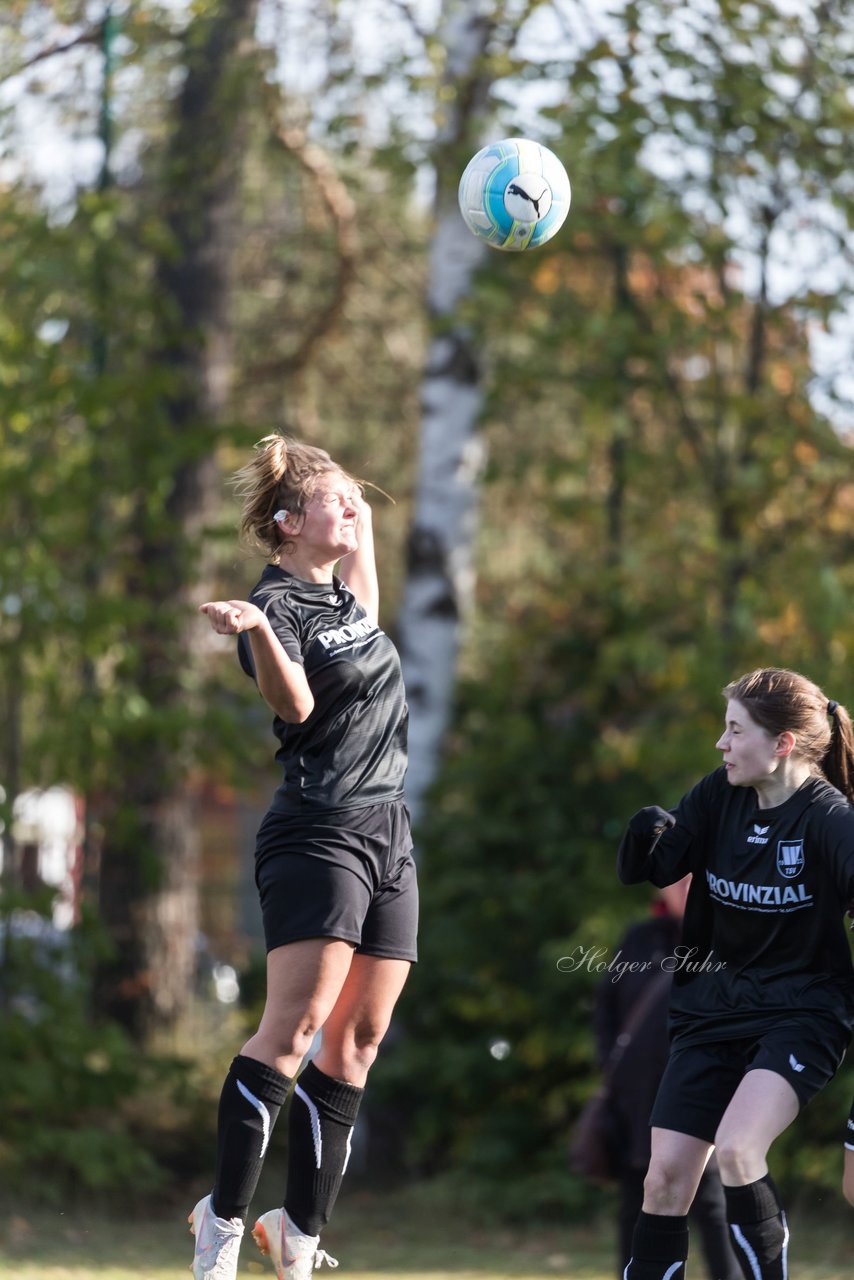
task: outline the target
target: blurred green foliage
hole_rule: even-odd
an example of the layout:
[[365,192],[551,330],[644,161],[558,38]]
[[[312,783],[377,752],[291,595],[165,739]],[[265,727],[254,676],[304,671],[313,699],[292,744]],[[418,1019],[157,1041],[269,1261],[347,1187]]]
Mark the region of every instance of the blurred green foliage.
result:
[[2,1019],[3,1070],[0,1074],[0,1108],[4,1117],[0,1142],[0,1178],[7,1203],[12,1197],[62,1204],[94,1197],[104,1203],[130,1186],[141,1200],[168,1186],[172,1178],[198,1169],[189,1156],[197,1146],[193,1133],[197,1106],[190,1067],[176,1055],[153,1052],[141,1055],[129,1036],[114,1023],[91,1015],[90,990],[94,964],[110,944],[98,922],[89,918],[67,932],[50,925],[50,895],[23,895],[6,892],[0,909],[0,1015]]

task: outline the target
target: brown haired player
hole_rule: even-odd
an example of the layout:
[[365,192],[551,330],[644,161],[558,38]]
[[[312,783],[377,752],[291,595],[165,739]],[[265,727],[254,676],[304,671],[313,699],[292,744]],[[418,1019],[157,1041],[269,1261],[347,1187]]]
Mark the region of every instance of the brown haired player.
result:
[[854,972],[844,924],[844,910],[854,894],[854,739],[849,714],[801,674],[775,668],[749,673],[726,688],[726,725],[716,747],[723,753],[723,766],[694,786],[670,813],[654,805],[635,814],[621,843],[617,871],[624,884],[648,880],[661,887],[692,873],[680,955],[674,960],[669,1061],[651,1114],[652,1152],[625,1280],[683,1280],[688,1249],[687,1213],[709,1155],[715,1149],[726,1197],[727,1217],[737,1257],[747,1280],[786,1280],[788,1226],[765,1159],[771,1144],[834,1074],[844,1056],[854,1018]]

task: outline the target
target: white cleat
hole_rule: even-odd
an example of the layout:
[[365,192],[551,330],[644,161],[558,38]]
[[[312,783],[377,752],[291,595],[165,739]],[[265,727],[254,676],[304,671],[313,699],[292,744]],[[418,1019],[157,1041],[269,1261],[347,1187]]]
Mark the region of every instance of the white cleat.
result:
[[195,1280],[236,1280],[240,1244],[244,1233],[244,1223],[239,1219],[224,1219],[216,1216],[211,1207],[211,1195],[198,1202],[188,1218],[191,1231],[195,1237],[195,1255],[190,1267]]
[[252,1235],[261,1252],[269,1256],[275,1268],[278,1280],[308,1280],[316,1267],[320,1267],[325,1262],[330,1268],[338,1268],[338,1262],[323,1250],[318,1248],[319,1236],[309,1236],[300,1232],[284,1209],[278,1208],[263,1214],[256,1222]]

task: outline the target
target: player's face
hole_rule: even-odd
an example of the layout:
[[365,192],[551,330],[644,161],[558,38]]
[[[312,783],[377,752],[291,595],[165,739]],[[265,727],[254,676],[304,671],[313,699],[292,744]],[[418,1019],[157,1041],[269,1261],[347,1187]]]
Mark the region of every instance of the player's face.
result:
[[300,543],[315,550],[322,555],[329,553],[337,558],[355,550],[358,544],[357,536],[360,496],[358,488],[351,480],[338,471],[331,471],[320,477],[315,491],[307,505],[299,532]]
[[723,761],[730,784],[736,786],[760,785],[767,780],[776,772],[780,762],[777,738],[759,725],[753,720],[744,706],[735,700],[730,700],[727,705],[724,731],[716,745],[723,754]]

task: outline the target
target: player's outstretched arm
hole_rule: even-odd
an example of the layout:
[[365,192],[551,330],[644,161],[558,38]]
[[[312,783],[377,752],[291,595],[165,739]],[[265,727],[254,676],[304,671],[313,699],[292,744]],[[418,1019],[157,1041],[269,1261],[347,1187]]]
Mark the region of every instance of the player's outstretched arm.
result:
[[274,713],[287,723],[301,723],[307,719],[314,707],[314,701],[303,666],[289,658],[277,637],[266,615],[256,606],[246,601],[230,600],[209,602],[198,607],[218,634],[239,634],[246,631],[251,649],[258,689]]

